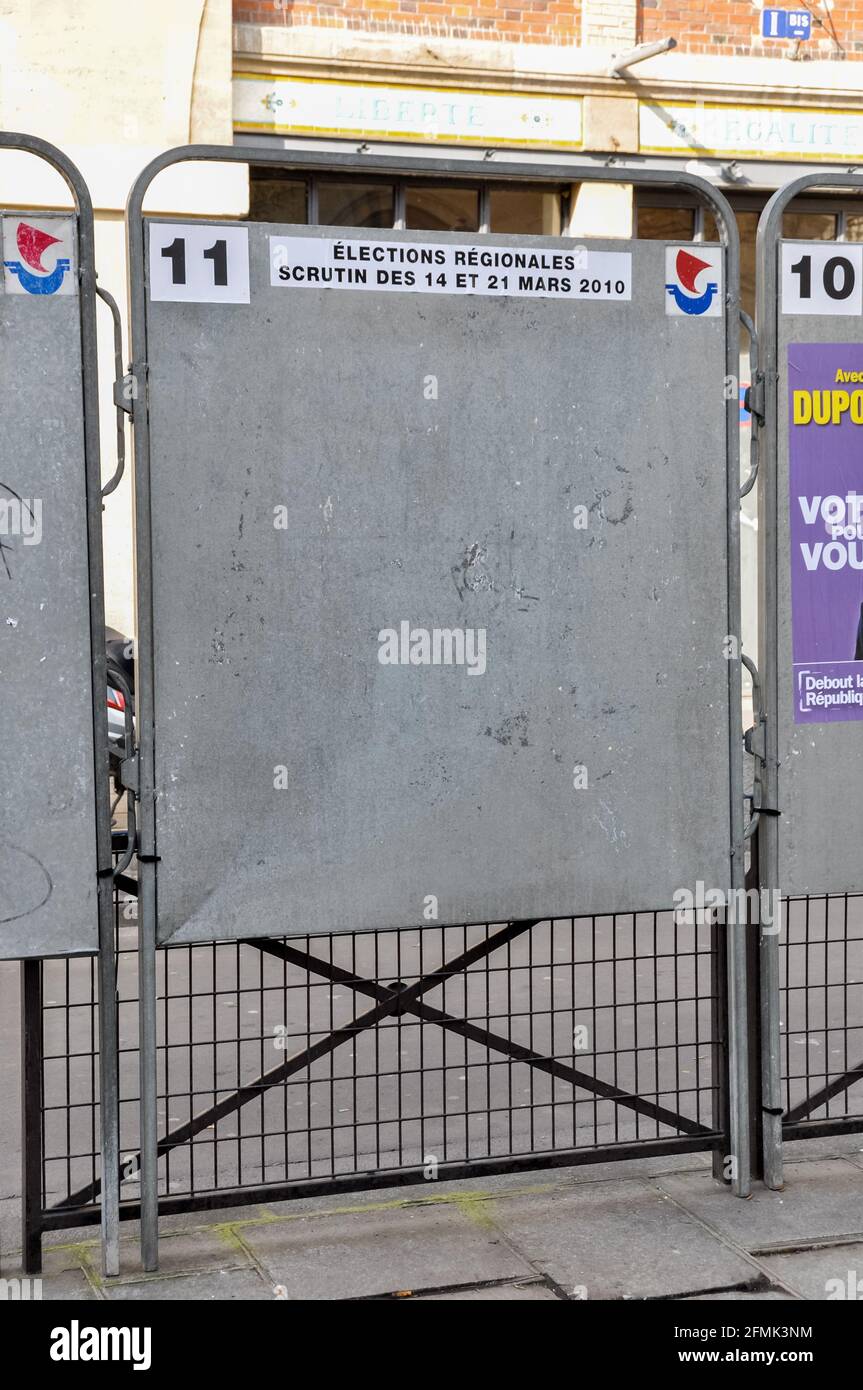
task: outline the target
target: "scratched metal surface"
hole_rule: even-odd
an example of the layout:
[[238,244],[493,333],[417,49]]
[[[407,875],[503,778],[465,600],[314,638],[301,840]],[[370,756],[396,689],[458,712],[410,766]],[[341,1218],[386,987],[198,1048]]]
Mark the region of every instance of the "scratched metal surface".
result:
[[0,709],[2,713],[0,756],[0,958],[96,952],[98,944],[88,557],[85,493],[79,308],[77,296],[9,295],[0,282],[0,498],[41,502],[41,540],[27,545],[20,533],[0,535]]
[[[251,305],[148,305],[152,476],[159,939],[195,940],[422,924],[427,897],[437,897],[439,923],[659,908],[684,884],[729,884],[727,634],[724,321],[666,316],[664,243],[596,242],[596,249],[633,251],[635,289],[630,305],[269,287],[267,236],[293,229],[251,226]],[[378,632],[403,620],[422,627],[487,629],[487,670],[476,677],[459,667],[379,665]],[[587,530],[572,526],[577,503],[590,508]],[[573,789],[574,766],[587,766],[588,788]],[[273,526],[276,506],[288,508],[287,531]],[[424,380],[437,377],[438,400],[424,399]],[[287,789],[273,788],[277,766],[287,768]],[[490,236],[488,245],[531,240]]]
[[[863,719],[795,725],[794,714],[789,495],[788,346],[792,343],[850,343],[856,348],[848,360],[849,371],[862,367],[860,317],[839,315],[780,315],[778,349],[778,576],[779,772],[779,886],[784,896],[863,891]],[[849,635],[852,641],[857,614],[849,614]],[[863,492],[863,468],[855,486]],[[832,485],[824,489],[825,495],[833,491]]]

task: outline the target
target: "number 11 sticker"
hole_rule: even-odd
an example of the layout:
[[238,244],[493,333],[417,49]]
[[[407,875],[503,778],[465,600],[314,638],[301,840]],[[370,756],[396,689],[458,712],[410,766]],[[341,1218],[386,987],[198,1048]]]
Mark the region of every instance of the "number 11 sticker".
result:
[[241,304],[250,303],[248,228],[214,224],[149,223],[149,288],[151,301],[203,302]]
[[863,310],[863,245],[832,242],[803,243],[799,242],[783,242],[781,250],[782,310],[784,314],[836,315],[860,315]]

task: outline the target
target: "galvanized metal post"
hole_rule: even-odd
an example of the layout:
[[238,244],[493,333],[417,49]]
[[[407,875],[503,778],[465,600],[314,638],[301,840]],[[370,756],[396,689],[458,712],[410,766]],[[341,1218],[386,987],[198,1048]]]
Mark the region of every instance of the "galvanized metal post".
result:
[[[745,883],[744,806],[742,751],[741,581],[739,559],[739,488],[740,253],[737,221],[726,203],[727,214],[717,221],[720,237],[726,253],[726,419],[728,544],[727,583],[728,632],[735,640],[729,644],[729,794],[731,885],[732,901],[738,902]],[[751,1140],[750,1127],[746,940],[747,926],[744,914],[735,911],[728,926],[728,1089],[732,1186],[735,1196],[747,1197],[751,1189]]]
[[112,909],[113,905],[112,880],[106,876],[100,882],[100,895],[108,898],[107,905],[102,903],[99,967],[100,1110],[102,1139],[101,1178],[102,1273],[106,1277],[116,1276],[120,1270],[119,1237],[120,1158],[119,1117],[119,1055],[116,965]]
[[752,835],[750,864],[745,883],[747,894],[747,984],[749,1043],[749,1088],[751,1145],[751,1167],[753,1179],[763,1180],[763,1112],[761,1100],[761,1015],[760,1010],[761,984],[760,935],[761,926],[760,913],[751,912],[749,894],[751,890],[758,894],[759,880],[758,833]]
[[82,549],[86,546],[89,581],[89,611],[95,802],[95,824],[100,996],[100,1076],[103,1195],[102,1208],[103,1272],[117,1274],[119,1245],[118,1090],[116,1004],[114,987],[108,988],[109,972],[113,973],[112,864],[109,797],[109,768],[106,702],[106,665],[104,615],[104,588],[102,546],[95,249],[92,201],[79,169],[56,147],[35,137],[18,133],[0,133],[0,148],[23,151],[46,161],[62,176],[74,200],[77,241],[81,366],[81,406],[83,430],[87,533],[81,539]]
[[[779,888],[778,826],[775,814],[779,804],[778,775],[778,648],[777,401],[777,302],[778,296],[776,227],[781,228],[781,208],[785,205],[784,189],[777,192],[767,205],[757,231],[757,254],[760,271],[756,285],[756,317],[765,403],[763,424],[753,419],[759,443],[760,467],[758,485],[759,536],[759,663],[765,724],[762,778],[762,801],[768,813],[760,816],[758,831],[759,881],[762,896]],[[763,1122],[763,1180],[770,1189],[782,1187],[781,1083],[778,938],[762,926],[760,934],[761,1014],[761,1078]]]
[[22,1086],[22,1266],[25,1274],[40,1274],[42,1269],[42,1212],[43,1208],[42,1173],[43,1152],[42,1135],[43,1068],[42,961],[30,959],[21,962],[21,982]]
[[143,1267],[147,1272],[158,1269],[158,1120],[156,996],[155,887],[152,862],[139,884],[139,1030],[140,1118],[140,1156],[141,1254]]
[[722,1133],[712,1152],[712,1173],[715,1180],[730,1185],[731,1181],[727,1163],[728,1137],[730,1133],[729,1080],[728,1056],[729,1052],[728,1021],[728,934],[726,924],[715,920],[715,915],[710,927],[711,939],[711,1067],[714,1080],[714,1104],[713,1127]]
[[[158,1126],[156,976],[156,884],[155,795],[151,760],[139,754],[138,883],[140,1146],[141,1257],[145,1271],[158,1269]],[[139,548],[137,572],[138,593],[136,663],[136,719],[138,748],[151,746],[153,731],[152,647],[153,643],[152,607],[141,596],[150,590],[149,547]],[[143,282],[137,283],[136,271],[142,251],[135,234],[138,229],[132,221],[128,225],[128,261],[130,273],[130,333],[133,381],[138,395],[146,389]],[[147,411],[133,410],[136,493],[135,524],[138,535],[149,535],[149,447]]]
[[152,581],[149,543],[140,544],[150,533],[149,424],[147,411],[139,406],[147,391],[146,306],[143,227],[140,207],[134,208],[135,191],[141,182],[140,177],[132,192],[127,219],[127,258],[129,281],[131,372],[135,403],[132,413],[135,466],[135,527],[137,539],[137,570],[136,721],[139,753],[138,880],[140,1147],[141,1259],[146,1272],[158,1269],[158,1113],[156,988],[156,883],[155,796],[152,759],[146,755],[153,738],[153,620],[149,595]]
[[[91,593],[95,684],[94,713],[97,787],[106,797],[110,778],[106,708],[103,692],[108,687],[104,633],[104,587],[101,530],[102,491],[99,440],[97,306],[93,213],[88,191],[83,184],[79,197],[79,234],[81,281],[82,354],[84,366],[84,414],[85,446],[88,463],[88,519],[91,573],[94,579]],[[102,1192],[101,1196],[102,1272],[106,1278],[119,1274],[119,1084],[118,1021],[113,910],[113,862],[110,820],[105,814],[98,819],[99,968],[100,1099]]]

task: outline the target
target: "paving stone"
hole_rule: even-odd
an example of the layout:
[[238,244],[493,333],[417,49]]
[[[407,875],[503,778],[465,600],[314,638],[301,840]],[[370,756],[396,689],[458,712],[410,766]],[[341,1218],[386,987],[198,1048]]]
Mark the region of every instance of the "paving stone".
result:
[[[435,1196],[454,1195],[452,1202],[427,1202],[428,1188],[364,1193],[278,1205],[291,1219],[254,1221],[277,1210],[269,1207],[238,1207],[207,1220],[203,1212],[162,1221],[159,1275],[141,1276],[135,1223],[124,1223],[121,1250],[123,1277],[104,1286],[110,1300],[341,1299],[412,1290],[414,1301],[559,1301],[535,1275],[542,1269],[566,1290],[584,1284],[590,1299],[676,1296],[685,1301],[796,1301],[781,1289],[708,1291],[756,1279],[760,1268],[807,1300],[846,1296],[863,1280],[863,1158],[858,1149],[823,1159],[812,1140],[792,1147],[797,1160],[786,1164],[786,1190],[775,1194],[756,1185],[752,1199],[741,1202],[709,1177],[709,1156],[640,1162],[637,1170],[612,1164],[449,1184]],[[51,1232],[46,1236],[42,1298],[92,1301],[99,1297],[86,1280],[72,1232]],[[862,1238],[821,1249],[772,1253],[771,1246],[851,1235]],[[243,1250],[219,1231],[232,1221],[268,1272],[273,1285],[259,1275]],[[96,1229],[91,1225],[80,1232],[94,1270],[100,1265]],[[20,1254],[4,1257],[5,1277],[18,1276]],[[756,1267],[726,1241],[756,1252]],[[19,1211],[15,1211],[15,1234],[20,1243]]]
[[785,1161],[796,1163],[816,1159],[845,1156],[853,1160],[863,1161],[863,1135],[854,1133],[835,1136],[821,1137],[804,1140],[796,1140],[788,1143],[785,1148]]
[[555,1179],[561,1179],[566,1187],[587,1182],[616,1181],[675,1173],[711,1171],[713,1158],[707,1153],[677,1155],[636,1158],[629,1160],[623,1165],[618,1161],[583,1165],[555,1171]]
[[341,1216],[317,1217],[244,1228],[243,1237],[269,1272],[275,1284],[285,1285],[288,1298],[331,1300],[511,1278],[535,1273],[528,1264],[506,1246],[495,1229],[485,1226],[483,1213],[471,1221],[455,1205],[402,1208]]
[[[202,1226],[198,1213],[198,1226],[192,1231],[166,1232],[160,1221],[159,1240],[159,1276],[215,1270],[252,1267],[249,1258],[239,1245],[222,1235],[221,1229]],[[107,1281],[111,1285],[120,1281],[138,1282],[142,1276],[139,1241],[137,1237],[130,1239],[124,1227],[120,1245],[120,1279]],[[96,1245],[90,1249],[90,1260],[94,1269],[100,1269],[100,1247]]]
[[21,1246],[21,1199],[19,1194],[8,1197],[0,1197],[0,1267],[5,1269],[20,1259]]
[[[51,1276],[72,1270],[81,1270],[81,1247],[68,1246],[53,1247],[47,1246],[43,1248],[43,1277]],[[90,1252],[94,1258],[94,1262],[98,1262],[98,1245]],[[4,1272],[8,1272],[8,1266],[4,1265]]]
[[42,1275],[42,1301],[74,1300],[99,1301],[98,1297],[83,1272],[80,1268],[59,1273]]
[[554,1293],[546,1285],[539,1283],[517,1283],[512,1284],[424,1295],[405,1300],[407,1302],[434,1301],[560,1301]]
[[105,1292],[110,1301],[221,1301],[276,1300],[276,1293],[254,1270],[220,1270],[164,1278],[157,1276],[137,1281],[122,1281],[106,1285]]
[[863,1171],[857,1179],[857,1167],[843,1158],[814,1161],[785,1165],[785,1191],[772,1192],[759,1185],[754,1185],[752,1197],[745,1200],[737,1199],[717,1184],[705,1182],[697,1175],[680,1175],[655,1180],[656,1186],[716,1229],[750,1250],[766,1245],[818,1237],[863,1233]]
[[[574,1185],[620,1180],[624,1170],[618,1161],[598,1164],[577,1165],[525,1173],[511,1173],[432,1184],[421,1184],[408,1188],[401,1186],[353,1193],[269,1203],[256,1208],[236,1209],[221,1214],[221,1219],[241,1222],[262,1214],[292,1217],[327,1213],[335,1210],[371,1208],[392,1203],[423,1203],[432,1188],[438,1198],[444,1199],[449,1195],[464,1195],[473,1198],[539,1194],[556,1190],[567,1190]],[[709,1170],[711,1166],[710,1156],[705,1154],[682,1154],[678,1156],[642,1158],[627,1161],[624,1172],[627,1178]],[[165,1222],[177,1223],[176,1230],[201,1223],[200,1213],[193,1216],[164,1218],[163,1229],[169,1229]]]
[[[465,1196],[478,1201],[484,1197],[506,1195],[511,1192],[520,1194],[539,1193],[567,1185],[560,1177],[560,1171],[567,1175],[585,1173],[586,1169],[564,1169],[537,1173],[500,1175],[454,1181],[440,1181],[355,1192],[269,1203],[258,1211],[267,1216],[297,1217],[417,1204],[446,1205],[446,1198],[454,1196]],[[254,1208],[238,1214],[237,1224],[254,1214]]]
[[849,1300],[849,1296],[857,1295],[854,1300],[863,1303],[863,1242],[837,1245],[820,1249],[811,1249],[784,1254],[759,1256],[759,1263],[807,1299],[819,1301]]
[[751,1302],[768,1301],[797,1301],[791,1295],[780,1289],[769,1289],[750,1292],[736,1291],[695,1295],[681,1301],[747,1301]]
[[[159,1274],[189,1273],[250,1267],[249,1258],[243,1249],[215,1229],[200,1228],[196,1231],[168,1234],[160,1231],[159,1252]],[[137,1248],[130,1273],[141,1275]]]
[[[538,1269],[547,1274],[564,1290],[585,1287],[588,1300],[655,1297],[703,1291],[752,1281],[758,1272],[751,1263],[734,1252],[646,1184],[621,1182],[582,1187],[549,1199],[523,1198],[494,1205],[494,1221]],[[692,1179],[703,1187],[710,1181],[704,1173]]]

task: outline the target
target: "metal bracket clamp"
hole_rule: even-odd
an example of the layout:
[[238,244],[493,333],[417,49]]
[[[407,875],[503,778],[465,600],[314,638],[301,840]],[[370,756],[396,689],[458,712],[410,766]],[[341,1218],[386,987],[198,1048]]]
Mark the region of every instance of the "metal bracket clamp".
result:
[[[759,347],[757,331],[751,318],[742,308],[739,312],[741,322],[748,335],[750,342],[750,363],[752,382],[744,391],[743,407],[752,417],[753,423],[760,429],[765,423],[764,407],[765,401],[765,391],[764,376],[759,367]],[[759,441],[754,430],[750,445],[750,467],[748,475],[741,485],[739,494],[741,499],[752,490],[758,477],[759,467]]]
[[120,784],[137,798],[139,797],[139,759],[137,750],[120,762],[119,776]]
[[117,452],[117,463],[114,475],[102,486],[101,493],[103,499],[115,490],[122,479],[125,469],[125,430],[124,413],[132,414],[131,406],[124,392],[127,377],[122,376],[122,328],[119,309],[113,296],[105,289],[97,284],[95,293],[107,305],[112,317],[115,373],[116,377],[113,388],[113,400],[116,410]]
[[113,401],[116,408],[129,415],[130,419],[134,419],[134,409],[132,403],[136,394],[135,377],[134,373],[130,370],[113,382]]
[[765,734],[766,722],[761,715],[759,721],[744,732],[744,746],[747,752],[755,758],[762,764],[765,762],[766,746]]
[[755,760],[752,797],[752,816],[744,831],[744,839],[751,838],[758,826],[761,815],[769,813],[761,805],[762,791],[761,771],[766,759],[766,721],[763,711],[761,695],[761,684],[757,666],[747,655],[741,653],[741,663],[749,673],[752,683],[754,724],[744,732],[743,740],[745,749]]
[[124,737],[127,754],[120,763],[119,772],[120,785],[129,793],[127,800],[127,847],[119,862],[112,870],[115,881],[128,867],[137,849],[137,822],[135,802],[139,797],[139,760],[138,751],[134,744],[134,729],[131,692],[123,672],[109,661],[107,669],[108,678],[124,695]]
[[754,375],[753,383],[747,388],[744,394],[744,409],[753,416],[759,426],[763,426],[765,418],[764,412],[765,408],[765,389],[764,374],[758,370]]

